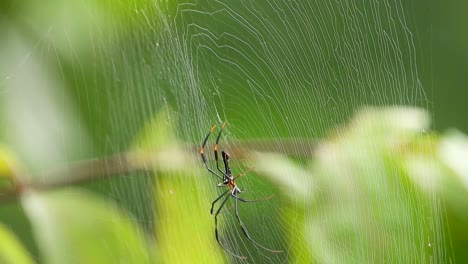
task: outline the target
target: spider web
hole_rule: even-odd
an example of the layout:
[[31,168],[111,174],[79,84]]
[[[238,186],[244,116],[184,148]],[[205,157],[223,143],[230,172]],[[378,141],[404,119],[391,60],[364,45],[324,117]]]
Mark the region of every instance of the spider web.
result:
[[[99,134],[92,149],[102,155],[126,151],[130,142],[146,122],[165,105],[173,112],[176,136],[189,145],[186,152],[196,155],[195,161],[203,168],[198,154],[191,146],[199,146],[212,124],[228,123],[219,145],[220,150],[231,152],[231,167],[235,175],[257,165],[248,155],[259,149],[287,154],[296,153],[292,163],[308,169],[314,147],[314,141],[335,132],[364,106],[416,106],[427,109],[428,100],[418,76],[416,51],[408,13],[404,1],[254,1],[203,1],[157,1],[131,5],[133,15],[126,20],[105,18],[112,29],[128,28],[124,21],[140,29],[121,38],[117,29],[113,39],[99,41],[107,35],[94,28],[91,42],[99,43],[91,51],[109,72],[90,80],[80,80],[80,73],[91,71],[72,50],[69,60],[79,66],[62,69],[75,75],[77,86],[84,85],[83,91],[76,91],[91,127],[85,128]],[[275,254],[256,247],[246,239],[235,217],[231,198],[219,218],[220,240],[227,249],[248,259],[238,259],[221,250],[214,237],[214,224],[182,226],[197,233],[210,233],[210,245],[234,263],[301,263],[301,259],[312,259],[317,263],[381,262],[444,262],[448,261],[441,222],[442,210],[440,202],[435,197],[420,208],[422,198],[416,195],[410,199],[401,194],[403,187],[380,189],[379,202],[402,227],[398,234],[399,242],[383,236],[386,230],[361,227],[363,223],[371,223],[374,216],[372,209],[360,208],[377,201],[373,197],[363,194],[354,207],[334,206],[330,212],[315,209],[332,197],[337,206],[348,198],[338,187],[327,195],[320,186],[315,199],[288,200],[278,186],[254,170],[236,181],[240,188],[246,190],[241,196],[248,200],[275,195],[268,201],[247,204],[239,203],[239,215],[253,239],[268,248],[283,250],[282,254]],[[181,218],[191,216],[190,220],[196,221],[197,212],[214,222],[209,213],[211,202],[225,190],[215,187],[219,183],[214,176],[200,169],[200,173],[163,180],[149,177],[124,177],[113,182],[107,191],[110,198],[125,202],[137,221],[151,231],[158,228],[159,217],[167,217],[169,229]],[[337,211],[349,222],[342,234],[333,233],[337,223],[319,223]],[[354,234],[368,230],[384,251],[373,252],[367,237]],[[157,198],[179,197],[180,203],[160,203],[152,201],[153,184]],[[215,135],[209,139],[206,150],[210,167],[215,168],[212,152]],[[337,175],[332,181],[336,185],[350,183],[352,175]],[[360,176],[365,188],[377,171],[371,169]],[[88,81],[103,84],[96,90],[85,87]],[[366,164],[373,165],[382,161],[370,155]],[[294,245],[294,235],[305,234],[306,241],[298,239]],[[118,12],[120,6],[115,3],[105,7]],[[312,257],[296,255],[312,249]],[[193,240],[196,247],[197,238],[181,236],[181,240]],[[337,258],[326,258],[338,250],[342,251]],[[296,196],[293,186],[287,191],[290,196]],[[96,105],[89,105],[90,98],[95,98]],[[385,186],[384,180],[377,180],[380,186]],[[304,223],[312,229],[300,229]],[[303,184],[308,187],[312,182],[304,180]],[[330,240],[320,240],[331,233]],[[153,220],[154,207],[159,209]],[[303,219],[314,214],[317,218]],[[338,137],[347,135],[337,131]],[[402,207],[391,207],[398,202]],[[168,217],[166,212],[177,212]],[[179,243],[171,246],[183,248]],[[91,13],[92,21],[98,19]],[[283,177],[294,177],[286,173]],[[178,260],[167,258],[174,263]]]
[[[246,146],[246,139],[271,151],[309,153],[313,151],[312,146],[302,144],[300,139],[318,139],[341,126],[360,108],[371,105],[391,106],[396,105],[427,107],[427,98],[418,77],[415,45],[403,3],[399,1],[371,1],[367,3],[352,1],[327,1],[323,2],[301,1],[189,1],[185,2],[156,3],[138,12],[155,35],[135,32],[135,38],[127,44],[135,48],[133,56],[140,61],[139,70],[124,68],[130,87],[144,86],[143,81],[158,80],[140,96],[148,98],[150,106],[167,105],[176,112],[178,125],[177,136],[192,144],[199,145],[208,129],[214,124],[229,123],[220,143],[220,149],[232,153],[231,163],[234,175],[256,165],[238,150],[253,151]],[[248,258],[243,260],[222,251],[233,263],[287,263],[309,258],[298,255],[297,247],[313,248],[310,258],[317,262],[342,263],[369,261],[395,261],[426,262],[429,258],[436,262],[443,262],[445,249],[440,221],[440,203],[435,199],[421,210],[417,202],[421,197],[410,198],[393,194],[391,189],[381,190],[385,195],[375,197],[363,194],[351,207],[340,206],[330,207],[331,212],[315,209],[328,201],[330,195],[339,206],[348,198],[338,189],[330,194],[320,194],[314,199],[288,202],[275,185],[254,172],[237,180],[239,187],[248,190],[241,197],[251,200],[275,194],[272,200],[251,204],[239,204],[240,217],[254,240],[268,248],[284,250],[280,255],[257,248],[244,237],[234,214],[231,198],[219,218],[220,241],[230,251]],[[366,228],[362,223],[372,223],[373,213],[362,207],[372,204],[377,199],[389,213],[402,218],[397,224],[404,230],[415,230],[402,234],[397,231],[399,241],[388,241],[386,225],[375,228]],[[216,187],[217,181],[208,173],[197,181],[198,192],[207,196],[194,202],[207,211],[210,204],[222,191]],[[326,217],[331,213],[341,212],[348,226],[336,233],[337,223],[319,223],[339,216]],[[360,178],[365,188],[370,186],[372,176],[382,172],[370,169]],[[215,138],[211,137],[207,149],[210,167],[215,168],[211,148]],[[309,155],[296,157],[295,162],[305,168],[309,163]],[[344,174],[335,179],[335,184],[351,181],[352,175]],[[307,239],[294,246],[294,235],[305,233]],[[145,48],[152,51],[152,58],[142,58]],[[371,239],[377,239],[376,246],[369,246],[369,232]],[[152,13],[156,14],[157,22],[147,18]],[[297,228],[304,222],[312,229]],[[369,156],[368,164],[380,163]],[[380,179],[377,186],[386,186],[385,180]],[[212,248],[219,248],[213,235]],[[332,258],[334,250],[343,252]],[[315,213],[309,221],[302,218]],[[403,207],[391,207],[400,202]],[[116,117],[115,123],[123,122]],[[304,180],[304,185],[312,184]]]
[[[418,77],[415,46],[403,4],[399,1],[371,1],[367,3],[352,1],[327,1],[323,2],[301,1],[200,1],[155,5],[155,10],[162,20],[160,25],[166,34],[159,37],[154,48],[166,63],[158,76],[168,84],[160,90],[166,100],[177,109],[181,125],[180,136],[197,145],[210,124],[228,121],[227,132],[220,144],[220,148],[230,151],[241,147],[243,139],[269,139],[266,149],[285,153],[293,151],[313,152],[306,146],[301,146],[301,139],[320,138],[343,124],[361,107],[372,105],[392,106],[397,105],[427,107],[427,98]],[[353,242],[343,234],[333,234],[334,224],[317,224],[313,222],[329,219],[321,214],[309,224],[316,229],[296,232],[310,232],[310,241],[301,247],[317,247],[312,257],[318,262],[343,263],[369,261],[407,261],[426,262],[429,258],[436,262],[444,262],[445,250],[440,222],[441,211],[438,199],[433,199],[427,207],[420,210],[417,202],[405,197],[389,193],[374,199],[388,199],[389,213],[400,214],[402,230],[408,228],[416,231],[401,235],[401,242],[380,241],[384,251],[373,252],[365,237],[358,234]],[[230,251],[246,256],[247,260],[230,257],[234,263],[283,263],[301,260],[285,234],[301,223],[301,209],[306,215],[315,211],[316,205],[327,201],[327,195],[319,196],[313,201],[304,201],[306,210],[296,202],[289,203],[281,199],[276,188],[255,173],[238,180],[239,187],[249,189],[244,195],[251,199],[277,194],[276,198],[268,202],[252,204],[240,204],[240,214],[253,239],[270,248],[284,250],[283,254],[274,254],[252,246],[242,233],[232,211],[227,211],[220,216],[220,240]],[[361,233],[362,223],[372,218],[372,212],[359,209],[361,200],[356,200],[358,210],[343,215],[349,219],[348,234]],[[234,155],[232,159],[234,174],[255,165],[247,159]],[[370,232],[375,237],[385,237],[384,227]],[[361,179],[365,185],[376,172],[370,170]],[[327,257],[332,250],[344,250],[336,259]],[[331,194],[338,201],[348,199],[338,191]],[[350,181],[350,175],[341,175],[335,182]],[[309,160],[303,157],[295,161],[305,167]],[[330,245],[319,240],[331,233]],[[391,207],[397,202],[404,204],[403,209]],[[365,201],[372,204],[374,198],[368,196]],[[381,162],[370,157],[368,163]],[[339,206],[335,210],[350,210]],[[419,211],[419,217],[410,210]],[[378,186],[386,186],[382,181]],[[288,144],[284,139],[291,139]]]

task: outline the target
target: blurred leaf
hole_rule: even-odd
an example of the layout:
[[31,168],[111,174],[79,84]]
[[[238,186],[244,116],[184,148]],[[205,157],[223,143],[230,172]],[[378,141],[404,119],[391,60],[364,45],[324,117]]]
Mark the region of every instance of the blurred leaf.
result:
[[412,142],[405,154],[404,165],[409,177],[418,187],[429,195],[436,194],[443,197],[447,205],[455,209],[459,215],[468,221],[468,180],[468,137],[460,132],[452,130],[442,135],[436,135],[432,134],[419,137]]
[[16,167],[16,163],[13,154],[4,146],[0,144],[0,177],[5,177],[10,178],[14,176],[14,168]]
[[17,167],[15,159],[12,153],[4,146],[0,144],[0,195],[3,193],[12,193],[14,186],[15,168]]
[[172,122],[174,122],[170,111],[167,107],[164,107],[153,119],[149,121],[139,134],[134,144],[134,152],[139,153],[141,157],[150,156],[155,170],[176,170],[185,169],[192,162],[181,148],[172,127]]
[[13,233],[8,230],[5,226],[0,224],[0,263],[5,264],[26,264],[35,263],[29,254],[14,235]]
[[468,136],[456,131],[452,131],[445,135],[440,144],[439,153],[442,160],[459,178],[465,189],[465,191],[468,190]]
[[68,189],[67,190],[45,193],[29,192],[22,197],[22,202],[32,224],[35,236],[41,250],[45,263],[53,264],[76,263],[98,264],[103,263],[151,263],[150,248],[144,238],[137,225],[131,221],[129,217],[110,203],[88,192]]
[[48,169],[71,160],[78,159],[87,150],[89,139],[71,94],[68,90],[66,83],[58,70],[59,66],[55,67],[35,53],[31,52],[30,43],[14,29],[6,33],[3,37],[8,40],[0,49],[0,78],[4,78],[1,83],[0,104],[0,126],[2,139],[13,149],[26,168],[32,171],[39,171]]
[[155,206],[155,214],[158,218],[155,222],[155,228],[158,245],[159,260],[163,263],[224,263],[219,250],[212,251],[216,242],[214,236],[213,223],[208,210],[210,202],[206,194],[210,193],[198,183],[198,179],[201,175],[194,169],[192,155],[187,155],[187,151],[183,151],[175,135],[172,114],[168,108],[163,108],[146,126],[140,134],[135,145],[138,151],[152,155],[157,159],[154,169],[157,175],[154,188]]
[[[310,172],[299,166],[293,163],[285,157],[279,154],[271,153],[255,153],[256,163],[258,167],[258,171],[268,175],[282,188],[285,195],[289,196],[289,199],[299,202],[306,202],[305,198],[310,194],[310,189],[313,184],[313,176]],[[305,180],[310,184],[308,185],[304,185]],[[294,192],[289,192],[290,188],[294,190]]]
[[141,131],[138,136],[135,145],[137,149],[152,151],[164,148],[173,147],[178,143],[177,139],[172,127],[173,117],[170,111],[167,107],[163,107],[157,115],[153,119],[149,121]]
[[[313,174],[309,171],[283,156],[275,153],[255,153],[253,158],[256,160],[257,171],[269,176],[281,189],[284,195],[288,197],[289,201],[283,213],[283,226],[288,228],[286,234],[289,244],[289,263],[306,263],[310,262],[312,258],[310,250],[306,246],[308,240],[304,231],[305,221],[307,220],[305,216],[305,210],[307,210],[307,204],[310,200],[311,196],[316,192]],[[294,225],[289,224],[294,222]]]
[[[334,133],[330,137],[319,144],[314,154],[314,160],[307,169],[301,168],[284,158],[263,154],[257,156],[260,162],[258,169],[280,184],[285,194],[291,198],[290,211],[303,213],[297,219],[302,219],[303,229],[291,225],[289,233],[301,233],[309,251],[308,262],[327,263],[364,263],[397,262],[422,263],[429,259],[445,260],[443,253],[446,247],[438,238],[445,232],[440,226],[443,220],[437,210],[438,204],[434,203],[430,195],[425,196],[422,189],[413,188],[406,176],[412,172],[409,168],[415,168],[415,163],[408,164],[410,153],[420,161],[421,153],[434,153],[433,138],[422,137],[429,124],[427,115],[423,110],[404,107],[370,108],[360,111],[348,124]],[[424,145],[417,148],[426,150],[419,154],[410,151],[414,141]],[[421,175],[421,180],[427,185],[432,175],[428,173]],[[424,164],[434,163],[434,156],[426,155]],[[293,251],[301,253],[303,244],[297,244]],[[300,203],[301,197],[289,195],[293,193],[301,195],[304,202]],[[272,171],[278,166],[282,166],[278,173]],[[291,245],[297,238],[291,236]],[[308,256],[303,251],[301,256]],[[433,192],[433,188],[425,189]],[[427,217],[433,219],[429,223]]]
[[[447,205],[454,211],[462,225],[466,225],[468,222],[468,142],[468,136],[458,131],[452,130],[442,136],[438,143],[434,156],[438,157],[438,172],[443,176],[440,176],[440,180],[433,184],[436,185],[439,192],[444,198]],[[468,237],[465,231],[466,229],[458,231],[456,235]],[[430,165],[426,164],[427,167],[435,167]]]
[[162,263],[224,263],[225,261],[221,253],[225,254],[216,242],[214,232],[214,222],[212,217],[209,212],[209,208],[212,203],[210,193],[201,185],[197,179],[202,175],[194,171],[191,175],[171,173],[170,177],[161,178],[169,175],[163,175],[158,179],[158,183],[155,187],[156,214],[159,219],[155,222],[159,244],[160,253]]

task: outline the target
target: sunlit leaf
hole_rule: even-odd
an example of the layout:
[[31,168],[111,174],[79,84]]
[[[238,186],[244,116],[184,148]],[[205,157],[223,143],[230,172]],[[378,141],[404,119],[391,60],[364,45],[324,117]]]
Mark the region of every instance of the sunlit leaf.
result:
[[[272,153],[256,153],[255,157],[256,161],[257,171],[270,176],[277,184],[283,188],[284,193],[289,196],[291,200],[295,200],[304,202],[304,198],[308,197],[311,193],[312,186],[314,179],[310,172],[291,162],[281,155]],[[289,192],[289,188],[293,189],[295,192]],[[308,185],[304,185],[304,182],[308,182]]]
[[[60,74],[51,67],[38,55],[31,52],[30,41],[14,29],[7,31],[3,38],[10,40],[0,47],[0,72],[6,73],[8,77],[2,82],[2,92],[0,92],[0,118],[2,122],[2,140],[9,144],[27,168],[32,171],[40,171],[79,157],[86,151],[89,138],[82,123],[82,118],[75,107],[77,103],[72,100],[71,94],[66,89],[67,85]],[[29,177],[35,174],[28,174]]]
[[[424,131],[428,126],[427,114],[418,108],[369,108],[359,112],[349,123],[336,131],[332,136],[318,144],[308,170],[300,167],[276,156],[262,154],[265,159],[260,159],[259,169],[280,184],[285,194],[289,195],[293,212],[304,212],[295,219],[303,219],[303,236],[309,251],[309,261],[315,261],[319,263],[368,263],[401,261],[406,262],[423,262],[434,254],[439,254],[445,247],[442,242],[435,243],[443,230],[435,228],[442,220],[437,212],[436,203],[431,206],[430,196],[424,196],[422,190],[433,190],[436,184],[428,180],[436,181],[441,176],[435,177],[432,172],[437,173],[430,164],[434,162],[434,156],[417,154],[409,151],[413,141],[422,142]],[[418,189],[408,185],[407,170],[411,173],[421,170],[425,173],[420,174]],[[297,203],[298,198],[297,193],[308,198],[305,203]],[[301,252],[301,245],[296,244],[294,251]],[[430,217],[434,220],[428,223],[422,215]],[[435,146],[426,140],[427,149]],[[297,232],[295,225],[289,232]],[[301,174],[310,176],[297,178]],[[292,242],[297,238],[291,238]]]
[[464,135],[460,132],[452,131],[445,136],[442,141],[440,145],[440,156],[442,160],[459,178],[463,185],[466,191],[468,188],[468,136]]
[[156,185],[154,186],[155,212],[157,219],[155,226],[157,240],[158,258],[162,263],[220,263],[224,261],[219,250],[213,250],[215,245],[213,223],[208,210],[211,201],[206,196],[209,192],[198,183],[200,175],[193,167],[194,162],[187,153],[183,151],[175,135],[172,116],[170,110],[165,108],[153,118],[141,132],[136,144],[137,151],[155,157],[157,161],[152,164],[156,173]]
[[4,193],[8,193],[14,190],[11,189],[14,187],[15,167],[17,166],[16,163],[15,159],[12,153],[4,146],[0,144],[0,194]]
[[[201,186],[197,180],[199,174],[189,176],[182,174],[173,174],[166,179],[160,179],[156,188],[155,194],[156,204],[156,213],[159,217],[155,224],[157,232],[162,263],[225,263],[221,254],[222,250],[216,242],[214,234],[214,225],[213,220],[209,212],[209,208],[211,204],[210,196],[204,195],[211,193]],[[160,175],[163,177],[168,175]]]
[[169,109],[165,107],[151,120],[146,125],[139,134],[133,148],[135,153],[139,153],[142,157],[144,156],[151,157],[152,163],[148,165],[157,170],[179,170],[187,167],[191,161],[191,160],[187,158],[187,153],[182,150],[180,145],[172,128],[172,122],[174,122]]
[[22,203],[32,224],[35,236],[45,263],[53,264],[74,263],[100,264],[105,263],[151,263],[150,249],[138,227],[126,214],[119,210],[111,203],[88,192],[75,190],[64,190],[45,193],[29,192],[23,196]]
[[4,226],[0,224],[0,263],[5,264],[30,264],[35,263],[29,254],[14,235],[11,231],[10,231]]

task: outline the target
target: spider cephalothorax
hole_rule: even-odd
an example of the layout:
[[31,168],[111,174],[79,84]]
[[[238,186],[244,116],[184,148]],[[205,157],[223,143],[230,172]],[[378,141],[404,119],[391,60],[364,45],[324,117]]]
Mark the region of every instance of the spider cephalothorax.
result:
[[224,171],[219,167],[218,156],[218,143],[226,123],[224,123],[221,128],[216,140],[214,147],[214,155],[218,172],[216,172],[208,166],[204,148],[210,135],[215,130],[216,124],[211,128],[205,138],[201,147],[200,152],[204,165],[209,172],[223,181],[216,186],[221,187],[227,187],[228,189],[212,202],[210,213],[213,214],[214,206],[221,198],[225,197],[221,204],[214,214],[215,216],[215,236],[217,241],[223,249],[234,256],[241,258],[246,258],[235,254],[230,251],[220,242],[218,232],[217,217],[229,198],[231,196],[234,200],[234,208],[236,217],[244,234],[247,238],[250,241],[255,245],[268,251],[276,253],[282,252],[283,251],[270,249],[263,246],[251,238],[246,228],[240,218],[238,212],[238,200],[245,203],[250,202],[256,202],[266,200],[272,198],[271,196],[256,200],[246,200],[238,196],[242,191],[235,182],[236,179],[247,174],[252,168],[234,177],[229,164],[230,155],[223,150],[221,154],[224,165]]

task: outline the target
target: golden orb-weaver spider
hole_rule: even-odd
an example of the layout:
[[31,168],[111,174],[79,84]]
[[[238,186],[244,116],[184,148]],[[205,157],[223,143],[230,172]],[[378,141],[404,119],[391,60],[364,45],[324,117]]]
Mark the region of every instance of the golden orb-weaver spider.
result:
[[200,149],[201,158],[207,170],[221,180],[222,182],[217,185],[219,187],[225,187],[229,188],[213,201],[211,206],[210,213],[213,214],[215,204],[224,197],[220,205],[214,214],[215,216],[215,236],[218,243],[225,251],[238,258],[244,258],[246,257],[235,254],[229,250],[220,242],[218,232],[218,216],[227,201],[231,196],[234,200],[234,207],[235,215],[246,238],[255,245],[263,249],[275,253],[283,252],[280,250],[274,250],[266,247],[253,240],[249,234],[238,213],[238,201],[246,203],[268,200],[274,196],[271,196],[255,200],[247,200],[240,197],[237,195],[243,192],[237,185],[235,182],[236,179],[245,175],[254,168],[251,168],[244,172],[234,177],[229,164],[229,160],[230,156],[227,152],[223,151],[221,153],[224,165],[224,171],[220,169],[218,159],[218,144],[223,130],[226,125],[226,122],[224,122],[217,137],[214,147],[214,155],[218,172],[218,173],[213,170],[208,166],[205,154],[205,146],[210,135],[216,129],[216,125],[212,126],[206,136]]

